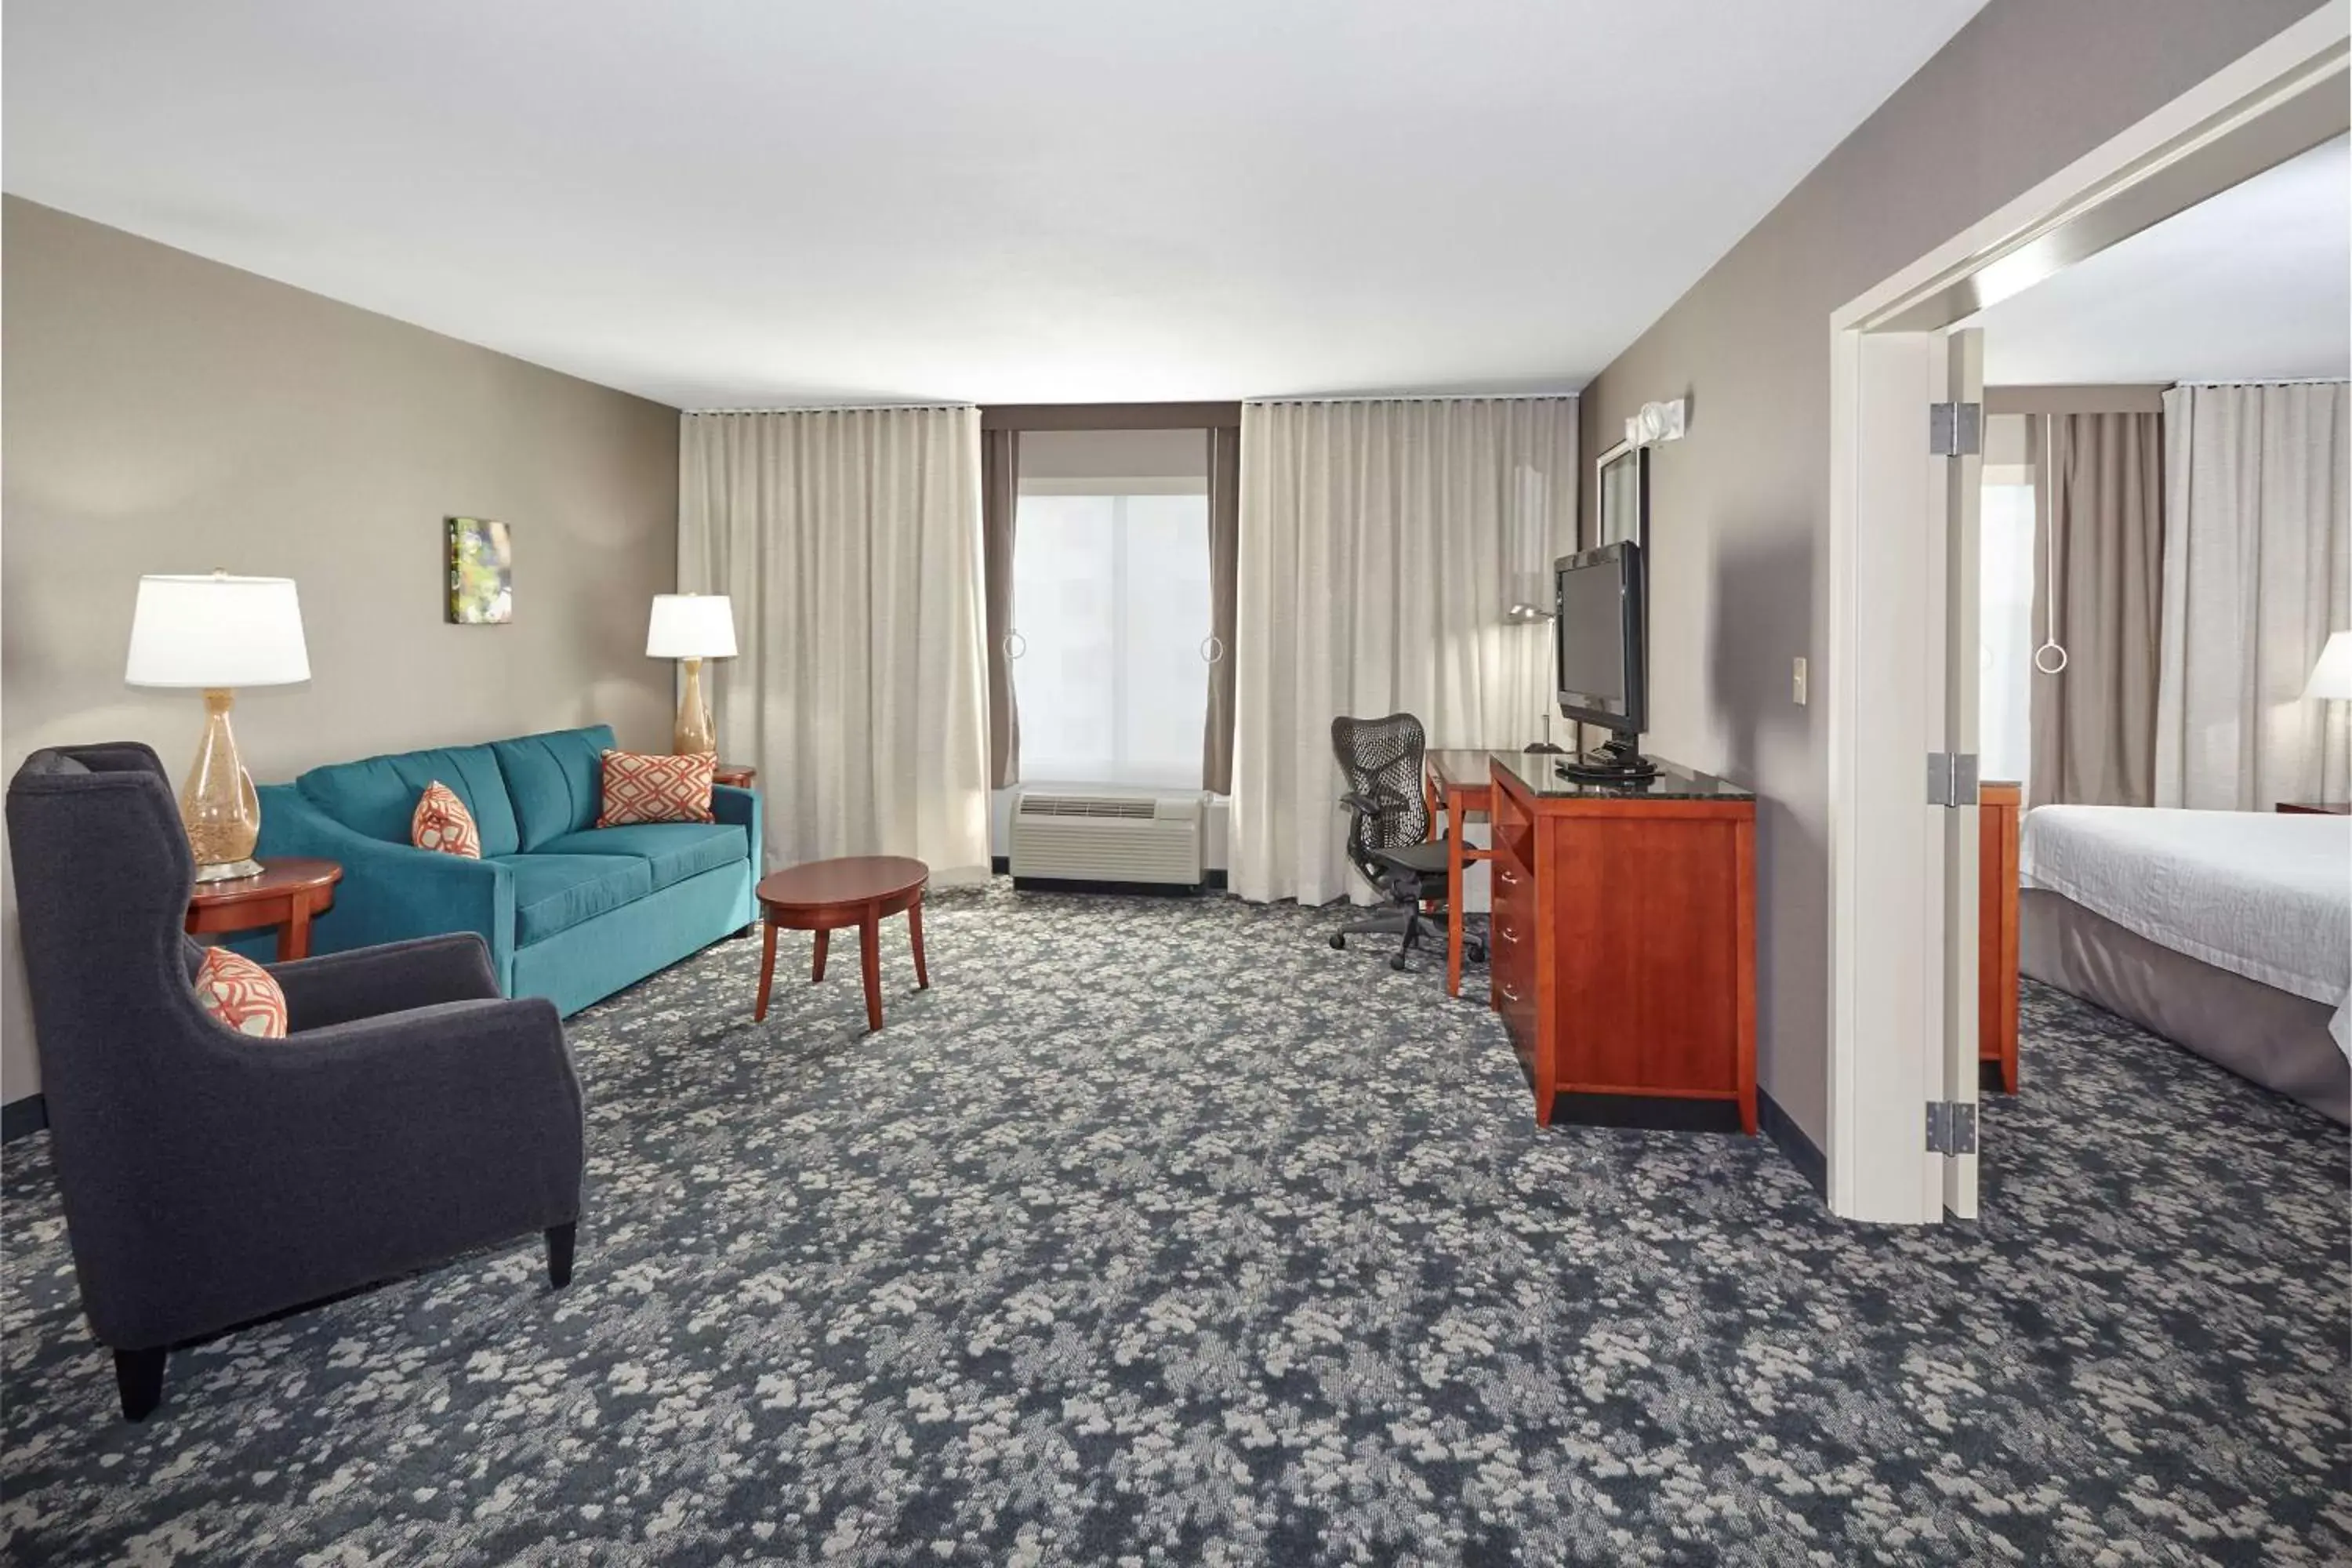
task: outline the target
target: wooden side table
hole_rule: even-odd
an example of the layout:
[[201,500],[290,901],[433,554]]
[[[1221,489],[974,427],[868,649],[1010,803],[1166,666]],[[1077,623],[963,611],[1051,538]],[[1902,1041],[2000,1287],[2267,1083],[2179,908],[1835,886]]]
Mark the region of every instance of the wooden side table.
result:
[[742,788],[751,788],[757,776],[756,766],[750,764],[719,763],[716,765],[713,775],[713,784]]
[[184,929],[191,935],[216,934],[274,927],[278,930],[277,958],[281,963],[309,956],[310,922],[315,916],[331,909],[343,868],[333,860],[308,858],[266,858],[260,875],[197,885],[192,893]]
[[2352,815],[2352,805],[2335,803],[2300,803],[2276,802],[2273,809],[2279,814],[2302,815]]

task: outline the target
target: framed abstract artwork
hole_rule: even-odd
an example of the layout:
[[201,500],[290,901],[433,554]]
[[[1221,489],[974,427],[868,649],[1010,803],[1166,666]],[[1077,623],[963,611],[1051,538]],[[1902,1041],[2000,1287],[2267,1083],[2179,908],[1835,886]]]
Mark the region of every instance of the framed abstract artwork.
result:
[[446,519],[446,620],[457,625],[505,625],[512,620],[512,553],[509,525],[493,520],[453,517]]

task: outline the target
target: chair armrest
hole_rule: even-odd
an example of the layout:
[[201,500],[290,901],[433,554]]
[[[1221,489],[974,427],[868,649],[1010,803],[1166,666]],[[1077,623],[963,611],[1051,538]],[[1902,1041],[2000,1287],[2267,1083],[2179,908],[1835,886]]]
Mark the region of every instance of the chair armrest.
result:
[[258,855],[313,857],[335,860],[344,868],[333,907],[312,922],[313,950],[329,953],[467,931],[481,938],[488,949],[493,973],[503,982],[510,968],[514,932],[513,873],[504,865],[386,842],[355,832],[321,812],[291,785],[262,788]]
[[446,1256],[481,1238],[444,1234],[453,1215],[470,1228],[501,1210],[510,1216],[493,1236],[576,1218],[584,1158],[584,1098],[553,1002],[534,998],[449,1001],[309,1029],[297,1040],[254,1045],[239,1080],[242,1122],[256,1134],[237,1163],[262,1186],[290,1195],[270,1224],[299,1223],[329,1194],[355,1245],[383,1245],[387,1254],[368,1268]]
[[712,793],[712,812],[717,822],[744,826],[747,834],[753,880],[758,881],[764,864],[761,800],[757,791],[729,785],[714,785]]
[[467,932],[364,948],[267,966],[286,993],[291,1032],[303,1033],[353,1020],[374,1017],[446,1002],[494,999],[501,994],[486,944],[477,933]]

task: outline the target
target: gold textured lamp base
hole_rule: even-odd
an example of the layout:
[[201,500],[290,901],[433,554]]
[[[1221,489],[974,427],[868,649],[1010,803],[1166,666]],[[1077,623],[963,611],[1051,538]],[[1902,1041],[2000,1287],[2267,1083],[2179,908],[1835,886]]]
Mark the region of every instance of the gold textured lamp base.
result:
[[682,660],[684,678],[673,733],[673,754],[681,756],[717,753],[715,725],[701,686],[701,658],[688,658]]
[[234,699],[228,689],[208,689],[203,693],[208,718],[199,751],[179,795],[181,815],[195,865],[194,880],[206,883],[259,875],[263,868],[253,858],[260,820],[257,799],[251,779],[239,760],[229,716]]

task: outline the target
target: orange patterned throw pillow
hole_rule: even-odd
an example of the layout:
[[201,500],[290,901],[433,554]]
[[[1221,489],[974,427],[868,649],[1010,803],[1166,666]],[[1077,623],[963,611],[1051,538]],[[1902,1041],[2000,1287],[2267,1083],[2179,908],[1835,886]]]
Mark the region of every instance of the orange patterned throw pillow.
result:
[[459,795],[436,779],[422,794],[412,819],[412,843],[418,848],[471,858],[480,858],[480,840],[477,824]]
[[225,947],[208,948],[193,982],[199,1003],[218,1022],[237,1033],[258,1038],[284,1038],[289,1032],[289,1015],[283,989],[263,966]]
[[608,750],[602,753],[602,798],[597,827],[662,822],[714,822],[711,802],[716,756],[712,752],[689,755],[641,754]]

